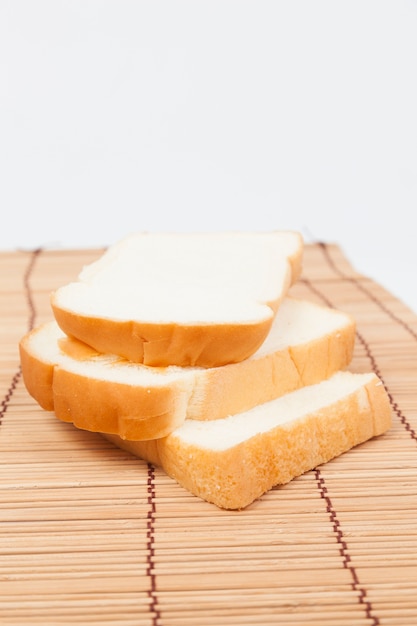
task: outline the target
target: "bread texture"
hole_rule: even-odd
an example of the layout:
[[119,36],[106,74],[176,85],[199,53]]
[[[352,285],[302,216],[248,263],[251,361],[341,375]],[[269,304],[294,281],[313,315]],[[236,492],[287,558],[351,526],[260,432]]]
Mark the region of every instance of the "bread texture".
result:
[[215,367],[245,360],[257,350],[266,338],[279,307],[289,288],[298,279],[302,267],[303,241],[299,232],[277,231],[265,233],[136,233],[113,245],[95,262],[83,269],[77,281],[58,288],[51,296],[51,305],[56,321],[64,332],[86,343],[101,353],[112,353],[132,361],[156,367],[179,366]]
[[340,311],[302,300],[288,297],[282,302],[267,338],[254,355],[242,362],[213,368],[177,367],[157,368],[131,362],[111,354],[101,354],[86,344],[68,336],[53,321],[45,324],[27,334],[20,342],[20,353],[23,378],[28,391],[44,409],[54,411],[58,418],[86,430],[117,434],[121,438],[132,440],[146,440],[164,437],[181,425],[185,419],[214,420],[242,412],[299,388],[325,379],[349,365],[353,353],[355,338],[355,323],[352,317]]
[[334,458],[361,443],[386,431],[391,425],[391,409],[387,394],[381,381],[373,373],[361,374],[338,372],[328,380],[300,389],[246,412],[218,420],[206,421],[188,420],[166,438],[145,442],[127,441],[113,435],[105,435],[114,444],[151,463],[162,467],[166,473],[194,495],[225,509],[243,509],[274,486],[287,483],[294,478]]

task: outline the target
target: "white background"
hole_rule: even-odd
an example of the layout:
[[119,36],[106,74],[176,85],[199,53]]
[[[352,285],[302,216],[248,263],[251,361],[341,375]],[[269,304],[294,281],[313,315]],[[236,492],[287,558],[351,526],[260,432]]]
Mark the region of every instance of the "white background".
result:
[[338,243],[357,269],[383,284],[417,311],[417,249],[414,223],[417,203],[417,0],[303,1],[161,0],[0,0],[0,249],[47,247],[88,247],[108,245],[134,230],[247,230],[298,229],[309,239]]

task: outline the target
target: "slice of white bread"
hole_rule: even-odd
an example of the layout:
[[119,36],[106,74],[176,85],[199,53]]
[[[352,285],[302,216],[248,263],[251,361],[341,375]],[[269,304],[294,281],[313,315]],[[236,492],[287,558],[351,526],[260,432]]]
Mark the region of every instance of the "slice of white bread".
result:
[[53,321],[28,333],[19,343],[23,378],[28,391],[45,410],[54,410],[59,419],[73,423],[80,428],[95,431],[113,433],[130,440],[154,439],[165,436],[181,425],[186,418],[211,420],[247,410],[300,387],[318,382],[349,365],[353,352],[355,337],[355,323],[352,317],[340,311],[297,299],[286,298],[280,307],[268,336],[263,344],[253,356],[242,362],[214,368],[155,368],[127,361],[115,356],[99,354],[82,342],[68,338]]
[[287,483],[295,477],[324,463],[357,445],[386,431],[391,425],[391,411],[388,397],[381,381],[373,374],[355,374],[348,372],[339,372],[326,381],[300,389],[249,411],[219,420],[206,421],[186,420],[181,427],[165,438],[147,442],[132,442],[110,435],[104,435],[116,445],[165,470],[167,474],[192,493],[222,508],[231,509],[244,508],[274,486]]
[[139,233],[131,235],[111,247],[95,262],[83,269],[76,281],[58,288],[51,296],[51,305],[56,320],[65,333],[83,341],[102,353],[113,353],[132,361],[158,367],[171,365],[213,367],[244,360],[254,353],[266,338],[280,303],[301,272],[303,245],[301,234],[290,230],[262,233]]

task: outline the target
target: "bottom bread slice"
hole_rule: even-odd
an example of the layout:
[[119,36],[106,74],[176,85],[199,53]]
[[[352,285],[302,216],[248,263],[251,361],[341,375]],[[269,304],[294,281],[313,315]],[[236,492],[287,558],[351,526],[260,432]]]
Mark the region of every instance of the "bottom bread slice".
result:
[[115,435],[103,435],[118,446],[151,463],[162,467],[166,473],[195,495],[224,509],[242,509],[276,485],[283,484],[373,437],[383,433],[391,426],[391,409],[388,396],[380,379],[373,373],[357,374],[349,372],[339,372],[326,381],[303,388],[239,414],[213,421],[186,420],[179,428],[165,438],[142,442],[123,440]]

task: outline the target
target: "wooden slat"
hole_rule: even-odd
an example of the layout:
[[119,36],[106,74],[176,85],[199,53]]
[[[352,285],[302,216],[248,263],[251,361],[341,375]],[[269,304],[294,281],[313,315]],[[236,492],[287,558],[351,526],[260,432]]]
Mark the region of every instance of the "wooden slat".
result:
[[224,512],[186,492],[163,473],[117,449],[97,434],[81,432],[41,410],[25,391],[20,372],[17,343],[27,329],[52,318],[48,295],[53,289],[75,278],[82,267],[102,254],[102,250],[53,250],[0,253],[0,397],[0,623],[7,625],[83,625],[141,626],[283,624],[299,626],[313,623],[324,626],[416,625],[417,619],[417,316],[379,285],[354,270],[338,246],[319,244],[306,246],[303,276],[292,289],[292,294],[347,311],[357,319],[357,337],[352,371],[374,371],[383,379],[391,399],[394,423],[388,434],[367,443],[280,488],[275,488],[242,512]]

